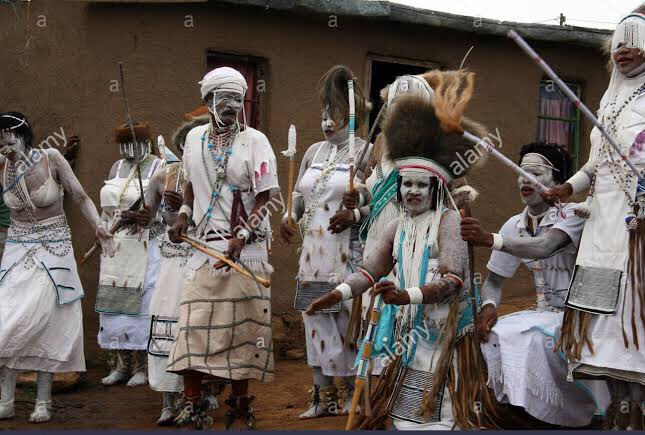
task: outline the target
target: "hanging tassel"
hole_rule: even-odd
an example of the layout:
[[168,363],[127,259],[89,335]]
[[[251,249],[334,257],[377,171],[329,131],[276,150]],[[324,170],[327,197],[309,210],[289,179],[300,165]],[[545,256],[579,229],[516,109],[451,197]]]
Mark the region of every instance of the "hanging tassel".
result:
[[591,197],[587,197],[586,201],[584,203],[580,203],[575,209],[574,207],[574,214],[579,217],[583,219],[589,219],[591,215],[591,209],[590,205],[591,201]]

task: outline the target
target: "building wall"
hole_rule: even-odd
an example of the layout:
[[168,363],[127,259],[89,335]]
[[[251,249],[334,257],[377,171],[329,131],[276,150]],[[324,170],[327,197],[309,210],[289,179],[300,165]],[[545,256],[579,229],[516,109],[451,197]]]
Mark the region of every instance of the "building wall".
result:
[[[257,56],[267,59],[267,79],[259,128],[266,134],[276,150],[281,183],[286,192],[288,163],[278,152],[286,147],[287,129],[292,122],[298,129],[299,159],[307,146],[321,139],[320,111],[314,89],[320,76],[333,64],[346,63],[364,82],[367,78],[368,53],[437,62],[447,69],[457,68],[469,47],[475,45],[466,65],[477,73],[476,94],[467,114],[494,130],[498,128],[504,142],[503,153],[516,160],[520,145],[534,140],[536,132],[539,82],[543,74],[510,40],[406,24],[338,18],[334,28],[334,17],[290,14],[263,9],[211,4],[100,4],[38,0],[31,3],[27,28],[26,4],[0,5],[2,110],[21,110],[29,115],[41,140],[62,127],[66,133],[82,136],[82,149],[76,168],[77,176],[95,203],[110,165],[119,158],[118,148],[112,141],[114,127],[125,120],[121,93],[115,92],[114,81],[118,80],[118,62],[124,62],[130,103],[135,120],[147,120],[168,140],[184,114],[200,105],[198,82],[205,72],[205,53],[209,50]],[[481,192],[481,199],[474,205],[473,212],[490,230],[497,229],[510,216],[522,210],[514,174],[493,160],[469,174],[469,181]],[[584,82],[583,100],[595,110],[608,80],[604,60],[598,50],[568,45],[534,43],[535,47],[563,77]],[[291,309],[298,254],[297,246],[288,247],[275,238],[272,261],[276,269],[273,279],[274,312],[285,312]],[[99,260],[95,259],[80,269],[87,296],[84,301],[87,348],[93,350],[99,321],[93,310]],[[74,204],[65,203],[78,259],[91,244],[93,235]],[[526,272],[508,286],[508,295],[516,296],[529,291],[530,285]],[[585,121],[581,138],[584,159],[588,155],[590,126]],[[488,251],[477,249],[476,253],[477,271],[484,274]],[[278,229],[279,217],[273,217],[274,229]]]

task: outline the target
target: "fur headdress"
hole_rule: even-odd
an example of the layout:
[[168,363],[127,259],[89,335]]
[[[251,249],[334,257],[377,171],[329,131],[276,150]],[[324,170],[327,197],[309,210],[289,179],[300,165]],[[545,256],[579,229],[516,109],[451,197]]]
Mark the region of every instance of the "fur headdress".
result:
[[341,65],[336,65],[326,72],[321,78],[318,85],[319,95],[322,109],[328,109],[330,117],[341,127],[347,124],[349,117],[349,105],[348,86],[347,81],[354,80],[355,108],[356,126],[357,128],[364,124],[370,109],[369,101],[365,98],[360,86],[352,71],[347,66]]
[[[133,126],[135,137],[137,142],[143,142],[148,140],[152,143],[153,142],[152,131],[151,126],[147,123],[134,123]],[[126,123],[120,126],[115,129],[115,141],[118,143],[126,143],[133,142],[131,130],[129,124]]]
[[432,101],[420,95],[410,94],[399,97],[395,105],[388,111],[384,126],[384,132],[390,158],[394,160],[399,170],[419,170],[431,173],[448,183],[454,178],[465,175],[464,168],[460,166],[459,174],[454,171],[455,165],[450,165],[469,150],[474,149],[474,144],[463,137],[464,129],[480,137],[486,137],[486,132],[483,126],[464,117],[463,113],[472,95],[474,84],[474,74],[463,71],[446,72],[432,71],[430,75],[434,85],[435,95]]

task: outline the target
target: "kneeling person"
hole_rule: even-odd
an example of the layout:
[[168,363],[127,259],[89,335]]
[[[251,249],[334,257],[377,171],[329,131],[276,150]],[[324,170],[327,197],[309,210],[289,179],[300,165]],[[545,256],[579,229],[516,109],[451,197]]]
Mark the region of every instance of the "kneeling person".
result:
[[[598,404],[608,401],[608,393],[604,382],[594,382],[583,385],[567,381],[567,364],[562,354],[554,351],[563,315],[564,304],[574,266],[584,221],[572,213],[577,204],[571,203],[552,207],[543,200],[537,188],[522,177],[518,179],[522,201],[526,206],[522,213],[511,217],[497,234],[486,232],[475,218],[465,218],[462,222],[462,239],[478,246],[490,247],[494,250],[487,266],[489,273],[482,287],[483,302],[478,321],[478,328],[482,344],[482,350],[488,366],[489,386],[493,388],[498,401],[521,407],[533,417],[551,424],[572,427],[586,426],[590,423]],[[570,161],[569,154],[557,145],[545,144],[527,144],[521,150],[521,167],[548,187],[554,186],[556,181],[561,183],[569,177]],[[528,267],[534,277],[537,296],[537,308],[506,315],[498,320],[496,307],[501,301],[503,280],[512,277],[522,262]]]

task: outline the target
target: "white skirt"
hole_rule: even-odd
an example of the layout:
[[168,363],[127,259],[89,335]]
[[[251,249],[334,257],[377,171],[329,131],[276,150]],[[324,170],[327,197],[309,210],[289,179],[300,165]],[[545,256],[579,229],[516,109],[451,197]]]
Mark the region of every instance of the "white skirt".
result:
[[[11,369],[57,373],[86,371],[83,343],[83,324],[80,298],[83,294],[70,241],[69,252],[63,256],[57,256],[47,251],[41,244],[31,257],[27,250],[23,244],[9,242],[6,243],[2,260],[0,284],[0,307],[0,367],[5,366]],[[38,222],[46,225],[60,218],[64,223],[64,215]],[[13,239],[12,232],[10,228],[8,239]],[[30,249],[37,246],[33,244]]]
[[498,401],[523,408],[529,414],[537,419],[551,424],[572,427],[580,427],[590,424],[594,413],[603,414],[609,402],[609,395],[605,381],[584,381],[568,382],[567,377],[567,362],[562,352],[554,352],[563,315],[563,312],[553,312],[523,311],[501,317],[490,333],[488,342],[481,345],[482,351],[487,363],[489,376],[488,384],[494,391]]
[[338,313],[319,313],[311,315],[303,314],[303,320],[305,328],[307,357],[308,365],[312,367],[320,367],[325,376],[335,376],[342,377],[353,376],[357,373],[353,368],[356,356],[356,347],[350,348],[345,345],[348,324],[352,307],[352,300],[342,302],[341,309]]
[[149,338],[151,317],[149,309],[160,268],[160,255],[159,240],[151,239],[148,243],[148,251],[141,310],[141,314],[137,316],[104,313],[100,313],[100,326],[98,336],[98,344],[102,349],[119,350],[146,350]]
[[[150,303],[150,314],[155,317],[160,316],[173,322],[173,326],[177,325],[182,290],[185,284],[188,256],[181,255],[180,248],[172,245],[166,232],[161,245],[161,252],[160,271],[155,290]],[[163,392],[183,392],[183,377],[166,371],[168,363],[168,356],[161,356],[160,353],[169,352],[172,342],[154,342],[153,347],[158,344],[160,348],[157,354],[148,354],[148,371],[149,385],[153,390]],[[165,257],[164,253],[171,254],[180,254],[173,257]],[[151,331],[155,331],[154,318]]]

